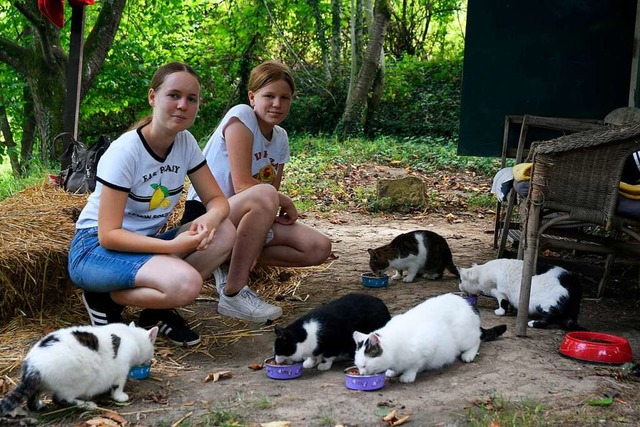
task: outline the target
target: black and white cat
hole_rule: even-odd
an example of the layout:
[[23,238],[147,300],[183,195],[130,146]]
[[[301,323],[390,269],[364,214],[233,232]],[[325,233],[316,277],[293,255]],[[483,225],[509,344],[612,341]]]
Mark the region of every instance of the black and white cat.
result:
[[407,383],[414,382],[418,371],[437,369],[453,363],[459,356],[463,362],[472,362],[477,354],[481,341],[490,341],[495,339],[506,331],[506,325],[501,325],[488,329],[481,328],[479,315],[464,298],[450,293],[430,298],[402,314],[394,316],[385,326],[368,334],[358,331],[353,333],[353,339],[356,343],[355,362],[361,375],[369,375],[385,372],[387,377],[399,377],[400,382]]
[[87,400],[100,394],[110,391],[112,399],[118,402],[128,401],[128,396],[123,390],[131,367],[149,362],[153,358],[154,346],[159,327],[154,327],[149,330],[137,327],[133,324],[114,323],[99,327],[87,326],[77,326],[61,329],[50,333],[36,343],[27,354],[23,362],[21,372],[21,380],[17,387],[0,401],[0,416],[6,415],[22,404],[26,399],[28,409],[34,411],[41,410],[45,406],[40,400],[41,393],[52,393],[54,403],[62,405],[82,405],[88,408],[96,408],[95,403]]
[[320,370],[329,370],[337,357],[353,358],[355,347],[352,337],[353,332],[357,330],[372,331],[381,327],[388,322],[391,317],[387,308],[383,301],[370,295],[353,293],[331,301],[306,313],[286,327],[275,326],[276,337],[274,347],[276,363],[289,363],[304,360],[303,368],[311,368],[316,366]]
[[436,280],[442,278],[445,268],[457,277],[459,272],[453,262],[451,251],[445,238],[434,232],[427,230],[417,230],[398,235],[390,243],[374,249],[367,249],[370,256],[369,267],[375,273],[381,273],[391,267],[398,271],[390,278],[394,280],[402,278],[404,269],[408,271],[403,281],[407,283],[412,282],[418,274],[429,279]]
[[[536,273],[532,278],[528,314],[537,315],[541,318],[527,322],[529,327],[543,328],[551,324],[558,324],[567,330],[584,330],[577,322],[582,294],[581,282],[577,276],[560,267],[540,264],[537,268]],[[495,314],[501,316],[505,315],[510,305],[518,311],[523,261],[512,259],[495,259],[480,265],[475,264],[469,268],[460,268],[460,278],[459,287],[461,291],[474,295],[480,294],[494,298],[499,302]]]

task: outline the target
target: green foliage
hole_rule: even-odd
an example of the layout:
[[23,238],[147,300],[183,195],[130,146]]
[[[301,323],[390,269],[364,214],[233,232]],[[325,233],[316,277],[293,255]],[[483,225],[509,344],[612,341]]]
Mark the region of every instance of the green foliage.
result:
[[400,61],[388,63],[387,68],[384,96],[369,124],[369,135],[384,135],[407,136],[422,135],[436,137],[455,138],[458,132],[461,94],[462,59],[458,59],[426,62],[406,55]]
[[488,427],[498,425],[502,427],[539,427],[556,425],[547,419],[546,408],[542,404],[527,401],[515,402],[511,401],[499,396],[494,395],[485,402],[480,403],[470,408],[465,418],[467,422],[471,425],[479,427]]
[[10,167],[8,159],[4,157],[0,163],[0,201],[28,187],[44,182],[47,178],[48,174],[53,173],[56,175],[57,171],[53,171],[46,168],[39,162],[35,160],[31,162],[30,167],[29,175],[21,178],[16,178],[13,174]]

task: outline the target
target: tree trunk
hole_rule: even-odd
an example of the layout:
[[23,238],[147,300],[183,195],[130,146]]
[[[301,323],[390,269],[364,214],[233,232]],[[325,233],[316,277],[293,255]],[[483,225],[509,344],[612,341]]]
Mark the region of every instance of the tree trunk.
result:
[[369,41],[366,52],[363,59],[363,63],[358,76],[352,96],[347,101],[344,112],[335,130],[336,135],[340,138],[344,138],[348,136],[363,135],[367,113],[367,100],[369,91],[375,79],[380,61],[385,33],[391,16],[389,0],[376,0],[374,11],[374,22],[369,34]]
[[0,134],[2,134],[4,140],[4,144],[7,149],[6,151],[9,158],[12,169],[13,175],[17,177],[22,176],[22,170],[19,159],[19,155],[17,151],[16,146],[10,126],[6,111],[2,88],[0,83]]
[[350,80],[347,98],[347,103],[348,105],[356,85],[357,77],[361,67],[362,62],[363,42],[363,0],[351,0],[351,17],[350,24],[351,46],[351,61]]
[[[67,81],[68,54],[61,49],[60,31],[67,31],[57,27],[50,22],[38,11],[38,0],[15,1],[14,5],[28,22],[29,30],[34,37],[23,39],[31,42],[21,45],[6,37],[0,37],[0,60],[15,69],[25,79],[32,97],[28,102],[32,103],[37,132],[40,142],[40,156],[45,165],[58,158],[64,147],[51,147],[52,138],[63,131],[63,120]],[[97,20],[86,40],[84,47],[83,75],[80,98],[82,99],[97,76],[114,39],[127,0],[104,0],[99,3],[101,7]],[[26,120],[24,126],[29,126]]]
[[331,41],[332,53],[332,65],[331,74],[333,79],[336,80],[340,74],[339,71],[341,68],[341,18],[341,0],[332,0],[332,37]]
[[324,74],[327,82],[331,81],[331,69],[329,61],[329,49],[327,43],[325,32],[325,25],[319,6],[319,0],[307,0],[312,9],[315,22],[316,39],[320,47]]

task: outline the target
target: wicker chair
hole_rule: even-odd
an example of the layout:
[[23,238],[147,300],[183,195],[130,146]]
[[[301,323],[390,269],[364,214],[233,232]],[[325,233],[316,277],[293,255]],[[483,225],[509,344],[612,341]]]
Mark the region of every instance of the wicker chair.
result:
[[[633,228],[639,225],[637,221],[619,216],[616,212],[620,179],[624,162],[631,153],[640,149],[640,124],[634,124],[581,132],[546,141],[532,143],[529,159],[533,164],[531,179],[522,226],[523,244],[523,268],[519,307],[529,307],[531,279],[536,267],[540,237],[545,230],[566,220],[586,222],[599,226],[607,232],[608,236],[588,236],[568,243],[566,247],[609,255],[619,254],[640,256],[640,235]],[[517,314],[516,336],[526,336],[528,314],[526,309],[520,309]],[[542,209],[556,211],[561,214],[548,221],[540,222]],[[611,267],[612,255],[605,266],[605,275]],[[632,239],[619,238],[624,234]]]

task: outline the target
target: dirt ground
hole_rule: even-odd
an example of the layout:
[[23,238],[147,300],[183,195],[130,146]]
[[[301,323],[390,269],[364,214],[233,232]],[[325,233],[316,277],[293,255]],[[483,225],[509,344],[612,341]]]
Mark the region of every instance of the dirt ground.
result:
[[[483,345],[477,358],[470,364],[459,362],[441,370],[419,374],[415,383],[407,384],[391,381],[380,391],[362,392],[348,390],[344,384],[343,369],[349,366],[348,362],[336,365],[329,371],[306,370],[300,379],[285,381],[270,380],[263,371],[254,371],[248,368],[252,363],[260,363],[271,354],[273,339],[271,327],[222,348],[212,345],[201,353],[180,358],[180,350],[173,354],[186,369],[169,376],[142,381],[131,381],[128,388],[133,399],[132,405],[121,411],[144,425],[156,425],[186,417],[195,423],[200,415],[213,410],[228,410],[242,415],[248,423],[265,423],[278,420],[290,421],[293,426],[344,425],[382,425],[377,407],[386,406],[411,415],[411,426],[451,425],[463,418],[472,402],[486,402],[493,396],[516,402],[534,401],[548,408],[545,418],[563,425],[637,424],[640,414],[640,382],[616,377],[619,368],[588,364],[564,358],[557,351],[565,332],[557,329],[530,330],[526,338],[515,337],[515,316],[500,318],[493,313],[495,301],[481,296],[478,303],[483,325],[491,326],[506,322],[508,330],[500,339]],[[424,228],[436,231],[449,241],[456,265],[467,267],[493,258],[493,217],[482,218],[475,214],[460,215],[455,222],[436,215],[397,217],[369,217],[356,214],[340,214],[330,220],[319,218],[305,218],[307,222],[326,232],[332,239],[336,258],[325,268],[310,272],[298,290],[298,294],[309,299],[295,303],[279,323],[287,323],[311,308],[348,292],[365,292],[383,298],[393,315],[405,311],[431,296],[457,290],[457,279],[448,273],[439,281],[420,280],[410,284],[394,281],[385,289],[366,289],[359,282],[360,273],[367,270],[368,255],[365,249],[387,243],[399,233]],[[613,297],[600,300],[588,299],[594,292],[587,288],[580,318],[581,324],[588,329],[625,336],[630,340],[635,355],[640,354],[640,320],[638,302]],[[594,407],[586,404],[587,400],[603,398],[606,393],[617,393],[619,400],[609,407]],[[234,377],[214,382],[203,382],[209,373],[231,370]],[[200,301],[198,310],[213,311],[213,303]]]
[[[483,344],[474,362],[466,364],[459,361],[441,370],[421,373],[412,385],[390,380],[383,389],[372,392],[349,391],[344,384],[343,369],[350,366],[349,362],[338,363],[329,371],[305,370],[303,376],[297,380],[279,381],[267,378],[264,371],[248,369],[251,364],[260,363],[273,352],[273,326],[246,325],[243,337],[230,344],[218,345],[211,335],[224,333],[226,320],[215,314],[215,298],[206,298],[189,307],[191,324],[197,323],[203,342],[197,352],[163,346],[156,356],[166,369],[153,371],[150,379],[129,381],[125,389],[130,395],[131,405],[119,407],[107,402],[103,406],[116,410],[133,425],[203,425],[206,414],[222,410],[240,414],[247,423],[261,424],[276,421],[288,421],[293,426],[382,425],[380,408],[394,408],[402,415],[410,414],[410,425],[421,426],[465,425],[463,419],[474,402],[489,402],[492,397],[511,402],[531,402],[542,405],[544,419],[554,425],[637,425],[640,417],[640,380],[619,377],[620,367],[587,364],[562,357],[557,351],[565,332],[559,329],[530,330],[526,338],[515,337],[515,316],[497,317],[493,312],[495,301],[481,296],[478,303],[484,327],[507,323],[509,329],[498,341]],[[394,280],[387,288],[369,289],[360,285],[360,273],[367,271],[368,256],[366,249],[387,243],[399,233],[417,229],[431,229],[448,239],[457,266],[467,267],[493,258],[493,216],[461,213],[454,222],[443,214],[371,217],[355,213],[340,213],[331,218],[309,217],[303,220],[326,232],[332,239],[336,258],[321,268],[310,269],[297,290],[298,300],[285,300],[285,316],[277,323],[286,324],[308,310],[338,296],[353,292],[365,292],[382,298],[393,314],[401,313],[431,296],[457,290],[457,279],[449,273],[440,281],[418,280],[410,285]],[[614,294],[598,301],[588,297],[595,291],[587,285],[579,321],[587,329],[625,336],[630,340],[635,355],[640,354],[640,321],[638,300]],[[587,401],[617,393],[617,399],[611,406],[589,406]],[[208,374],[230,370],[233,377],[205,382]]]

